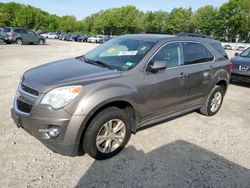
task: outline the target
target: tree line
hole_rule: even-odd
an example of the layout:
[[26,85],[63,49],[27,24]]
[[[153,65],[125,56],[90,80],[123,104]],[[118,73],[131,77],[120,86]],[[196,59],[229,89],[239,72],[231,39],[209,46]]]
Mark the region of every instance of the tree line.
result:
[[238,39],[244,42],[250,42],[250,0],[231,0],[218,8],[209,5],[202,7],[195,11],[191,9],[179,8],[174,8],[171,12],[161,11],[153,11],[143,12],[139,10],[134,6],[128,6],[103,10],[97,13],[91,15],[81,20],[77,20],[74,16],[63,16],[61,17],[31,6],[12,2],[10,3],[0,3],[0,27],[11,26],[23,27],[36,30],[65,32],[91,34],[99,34],[116,35],[137,33],[150,32],[158,32],[172,34],[177,34],[181,32],[194,32],[212,36],[217,39],[223,41],[234,42]]

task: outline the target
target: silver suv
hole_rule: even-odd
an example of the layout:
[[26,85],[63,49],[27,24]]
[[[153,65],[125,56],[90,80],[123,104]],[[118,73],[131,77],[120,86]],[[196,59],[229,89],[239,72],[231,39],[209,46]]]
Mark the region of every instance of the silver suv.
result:
[[4,36],[0,37],[5,41],[3,42],[10,43],[16,43],[20,45],[25,44],[31,44],[29,43],[43,45],[46,41],[44,37],[38,35],[34,32],[30,30],[21,28],[7,27],[3,29],[2,35]]
[[123,149],[129,140],[132,133],[136,133],[139,128],[162,121],[181,114],[196,110],[207,116],[213,116],[219,111],[229,83],[232,66],[229,62],[223,48],[219,42],[208,38],[191,36],[175,36],[144,34],[137,34],[118,37],[103,44],[86,54],[76,58],[63,60],[36,67],[25,72],[18,87],[12,110],[12,117],[17,126],[24,129],[54,151],[66,155],[76,155],[86,153],[96,159],[105,159],[113,156]]

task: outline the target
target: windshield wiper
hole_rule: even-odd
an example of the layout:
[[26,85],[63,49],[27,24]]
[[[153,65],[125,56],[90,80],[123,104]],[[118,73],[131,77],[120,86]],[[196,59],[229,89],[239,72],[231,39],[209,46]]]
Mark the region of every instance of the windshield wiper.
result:
[[86,56],[82,56],[81,59],[82,60],[87,63],[99,66],[100,65],[103,67],[107,68],[111,70],[112,70],[111,66],[101,61],[97,60],[91,60],[84,57]]

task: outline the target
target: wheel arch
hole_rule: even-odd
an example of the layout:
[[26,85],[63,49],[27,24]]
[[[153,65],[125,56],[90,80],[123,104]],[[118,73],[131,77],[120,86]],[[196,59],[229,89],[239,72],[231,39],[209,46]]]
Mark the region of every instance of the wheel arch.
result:
[[110,107],[117,107],[126,111],[130,118],[132,127],[132,133],[135,133],[136,131],[136,127],[138,120],[140,116],[133,102],[125,99],[115,99],[113,100],[108,100],[101,103],[91,110],[88,114],[84,119],[77,134],[76,141],[76,146],[79,146],[78,151],[80,153],[84,152],[81,147],[84,135],[90,123],[97,114],[103,110]]

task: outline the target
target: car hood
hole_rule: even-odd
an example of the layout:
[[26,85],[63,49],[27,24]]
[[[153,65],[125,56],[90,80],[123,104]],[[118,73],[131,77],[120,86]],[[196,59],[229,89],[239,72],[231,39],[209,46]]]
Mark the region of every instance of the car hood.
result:
[[22,79],[22,83],[32,88],[37,90],[41,93],[44,93],[53,88],[68,85],[77,84],[81,84],[100,81],[102,80],[115,78],[121,76],[121,72],[89,64],[85,62],[73,58],[71,59],[67,59],[54,62],[33,68],[25,72]]
[[250,65],[250,58],[246,57],[236,56],[232,58],[231,61],[233,64],[249,65]]

